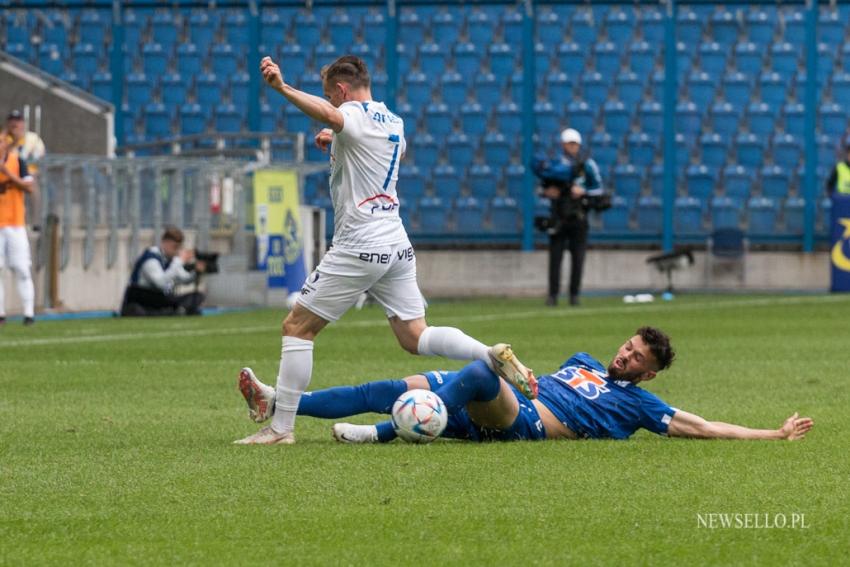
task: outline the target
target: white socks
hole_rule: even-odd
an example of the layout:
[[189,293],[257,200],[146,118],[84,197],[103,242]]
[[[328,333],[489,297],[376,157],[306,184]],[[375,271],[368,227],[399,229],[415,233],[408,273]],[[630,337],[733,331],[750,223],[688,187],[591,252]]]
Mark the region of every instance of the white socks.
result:
[[467,335],[458,329],[450,327],[427,327],[420,336],[417,350],[420,355],[441,356],[452,359],[463,360],[479,360],[483,361],[492,368],[488,353],[488,347],[479,341]]
[[293,432],[295,418],[301,395],[308,387],[311,379],[313,356],[313,341],[304,340],[295,337],[283,336],[282,351],[278,377],[276,387],[275,411],[271,426],[276,433]]
[[[16,269],[11,269],[23,307],[23,315],[26,317],[34,317],[34,301],[35,297],[33,281],[28,270],[24,272]],[[5,299],[4,288],[2,280],[2,270],[0,270],[0,316],[5,316]]]

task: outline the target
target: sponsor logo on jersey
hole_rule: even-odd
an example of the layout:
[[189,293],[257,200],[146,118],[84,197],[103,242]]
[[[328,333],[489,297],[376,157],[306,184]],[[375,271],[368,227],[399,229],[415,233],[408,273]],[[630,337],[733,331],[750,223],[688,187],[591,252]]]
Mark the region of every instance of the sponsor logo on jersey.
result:
[[582,396],[588,399],[593,400],[597,398],[602,394],[609,392],[605,378],[605,374],[579,367],[566,367],[553,374],[552,377],[571,387]]
[[359,208],[365,206],[369,208],[371,214],[375,214],[377,212],[389,212],[399,208],[399,203],[395,198],[390,195],[381,193],[373,196],[362,201],[356,206]]

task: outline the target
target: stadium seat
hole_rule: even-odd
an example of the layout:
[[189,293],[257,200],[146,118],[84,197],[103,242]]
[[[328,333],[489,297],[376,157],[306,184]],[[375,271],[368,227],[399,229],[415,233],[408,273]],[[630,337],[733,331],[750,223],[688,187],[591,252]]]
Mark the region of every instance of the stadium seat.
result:
[[386,24],[382,11],[372,9],[363,18],[362,31],[362,35],[375,45],[384,45],[386,38]]
[[287,33],[287,27],[289,23],[289,19],[284,17],[279,13],[268,9],[261,18],[260,37],[260,44],[271,46],[279,45],[285,42]]
[[267,103],[262,103],[260,107],[260,116],[257,131],[269,133],[274,133],[279,130],[278,123],[278,115],[275,108]]
[[722,82],[725,98],[729,103],[740,109],[750,102],[752,91],[752,82],[749,76],[739,71],[735,70],[730,72],[725,75]]
[[[848,118],[847,106],[843,106],[837,102],[828,102],[820,106],[818,111],[820,130],[823,134],[837,138],[841,137],[847,132]],[[839,101],[847,105],[850,101]]]
[[58,76],[64,71],[65,66],[58,47],[56,44],[43,44],[38,51],[38,66],[44,71],[50,74]]
[[426,130],[434,136],[439,139],[445,138],[453,129],[453,117],[448,106],[444,102],[438,101],[434,101],[426,106],[424,117],[424,123]]
[[749,76],[757,76],[762,67],[762,51],[755,43],[749,42],[741,42],[735,46],[735,58],[737,70]]
[[196,85],[196,98],[197,102],[206,107],[211,108],[222,100],[222,93],[221,82],[215,74],[209,73],[203,73],[196,77],[195,81]]
[[728,151],[728,139],[715,132],[709,132],[701,135],[699,144],[702,154],[702,163],[715,170],[719,170],[719,168],[725,165]]
[[444,47],[437,43],[433,42],[427,42],[418,47],[418,51],[419,65],[422,73],[432,77],[437,75],[445,69],[448,56]]
[[740,203],[744,203],[749,199],[753,182],[753,175],[750,170],[738,164],[726,166],[723,171],[723,184],[726,196],[730,197]]
[[755,10],[748,13],[745,18],[744,29],[750,41],[763,45],[771,43],[774,33],[774,21],[766,11],[762,10]]
[[321,44],[321,33],[319,23],[313,13],[309,11],[299,11],[295,18],[295,23],[293,27],[296,42],[303,47],[308,49]]
[[542,8],[538,10],[537,17],[537,39],[545,45],[550,48],[559,44],[563,38],[564,26],[560,20],[558,14],[550,8]]
[[643,8],[638,13],[638,27],[642,30],[644,38],[649,42],[659,45],[663,44],[664,40],[664,16],[658,9],[652,8]]
[[837,151],[839,142],[833,138],[824,134],[819,134],[816,139],[818,158],[818,167],[829,169],[833,167],[838,160]]
[[379,70],[376,65],[377,61],[377,51],[371,47],[369,43],[364,42],[360,42],[352,45],[349,50],[350,53],[359,57],[363,60],[370,72],[370,74],[376,74]]
[[493,22],[486,11],[473,8],[467,15],[466,23],[467,33],[470,41],[477,46],[483,47],[492,42],[493,36]]
[[694,196],[681,196],[675,199],[674,208],[674,229],[677,234],[688,235],[703,233],[703,216],[702,201]]
[[577,10],[571,18],[570,23],[571,34],[573,39],[581,45],[588,45],[597,39],[597,33],[594,26],[593,19],[593,13],[589,10]]
[[79,35],[80,41],[93,45],[101,46],[105,45],[106,31],[109,24],[99,10],[86,10],[81,14],[79,24]]
[[239,57],[232,45],[219,43],[212,46],[210,53],[211,71],[221,77],[229,77],[236,73],[239,65],[238,60]]
[[454,199],[460,195],[461,191],[461,173],[448,163],[442,163],[434,167],[432,176],[434,187],[438,195],[443,198],[449,200]]
[[803,104],[796,102],[789,102],[783,107],[783,111],[785,126],[784,130],[798,137],[803,137],[805,128],[804,123],[805,110]]
[[338,10],[331,15],[328,21],[328,29],[330,37],[333,39],[333,43],[338,46],[343,52],[347,52],[354,42],[355,36],[355,25],[347,12],[342,10]]
[[603,226],[603,230],[610,232],[627,232],[629,229],[629,220],[630,212],[629,201],[619,195],[614,195],[611,200],[611,207],[601,214]]
[[656,233],[660,233],[662,229],[662,204],[661,199],[653,195],[651,196],[643,196],[638,199],[636,210],[636,214],[638,229],[643,232]]
[[707,72],[696,70],[689,75],[687,83],[690,99],[697,107],[705,109],[709,108],[714,99],[716,88],[715,83]]
[[821,11],[818,22],[818,41],[834,46],[841,45],[845,42],[845,29],[847,22],[846,20],[842,21],[840,14],[837,10],[830,9]]
[[339,49],[335,44],[322,42],[314,48],[314,64],[316,69],[318,70],[334,62],[339,56]]
[[640,168],[645,168],[651,166],[654,160],[656,149],[651,137],[646,132],[636,132],[629,135],[626,144],[629,162]]
[[507,138],[502,134],[498,132],[490,132],[483,138],[482,146],[484,161],[494,167],[501,167],[509,162],[511,154],[510,144]]
[[621,139],[630,128],[630,113],[625,104],[618,100],[608,100],[603,107],[603,128],[616,139]]
[[455,67],[460,74],[469,79],[473,79],[477,75],[480,70],[481,62],[480,50],[471,42],[459,42],[453,49]]
[[566,126],[573,128],[586,135],[588,133],[593,131],[595,123],[594,115],[593,111],[588,103],[584,101],[577,100],[572,102],[567,106],[566,119]]
[[504,42],[500,42],[491,44],[488,49],[490,65],[490,69],[495,75],[501,84],[504,84],[515,68],[516,62],[516,55],[512,47],[508,44]]
[[181,75],[177,73],[168,73],[161,78],[160,85],[163,103],[172,108],[179,108],[187,101],[188,85],[183,79]]
[[159,77],[165,74],[167,70],[167,66],[169,57],[162,45],[155,43],[146,43],[142,48],[142,65],[144,73],[151,77]]
[[711,222],[712,230],[716,230],[732,228],[740,228],[741,220],[741,211],[740,202],[727,196],[715,196],[710,200]]
[[590,70],[582,74],[579,89],[583,99],[591,106],[595,108],[602,106],[607,98],[608,92],[608,83],[598,71]]
[[850,73],[840,71],[835,73],[832,77],[831,85],[832,99],[836,101],[850,101]]
[[138,108],[142,108],[151,100],[153,87],[152,82],[148,79],[144,73],[134,73],[127,76],[126,80],[127,102],[133,107]]
[[91,90],[93,95],[105,101],[113,101],[112,88],[112,75],[108,72],[98,72],[92,77],[91,86]]
[[560,133],[562,128],[562,123],[559,112],[552,103],[547,100],[538,100],[534,106],[534,111],[536,118],[536,128],[544,144],[548,143],[548,140],[555,140]]
[[632,43],[629,48],[629,65],[630,69],[645,81],[647,77],[651,75],[655,65],[656,54],[647,41],[643,40],[639,40]]
[[769,136],[776,128],[776,115],[770,105],[765,102],[759,101],[755,101],[748,106],[747,111],[747,116],[750,133],[751,132],[759,136]]
[[658,163],[653,165],[649,168],[648,179],[648,183],[650,194],[657,197],[661,197],[663,195],[664,187],[664,167],[663,163]]
[[850,42],[846,42],[841,49],[841,58],[840,56],[841,64],[841,69],[846,73],[850,73]]
[[475,155],[475,149],[473,143],[467,135],[461,131],[455,131],[450,134],[446,140],[447,158],[449,163],[459,171],[464,171],[473,163]]
[[632,109],[636,107],[643,97],[643,85],[641,80],[635,72],[629,70],[625,70],[618,75],[615,82],[616,94],[617,98]]
[[322,80],[320,74],[316,72],[309,72],[300,78],[300,89],[316,96],[322,96],[323,90]]
[[761,98],[763,101],[769,104],[774,108],[779,108],[786,101],[788,94],[788,82],[784,80],[780,74],[774,71],[770,71],[762,74],[759,79]]
[[408,150],[413,152],[413,158],[416,164],[426,172],[435,166],[439,160],[440,154],[440,147],[434,137],[428,133],[420,133],[412,138]]
[[151,19],[151,39],[154,43],[158,43],[169,49],[177,43],[179,29],[182,23],[179,16],[175,17],[171,11],[164,10],[155,12]]
[[497,185],[497,175],[495,170],[489,165],[485,163],[476,163],[469,167],[467,175],[467,184],[471,196],[481,199],[489,200],[495,193],[495,189]]
[[502,100],[501,87],[494,73],[483,70],[481,70],[475,75],[474,82],[474,90],[477,95],[478,102],[488,111],[496,106]]
[[522,41],[522,34],[523,18],[519,11],[511,7],[507,7],[504,12],[501,18],[501,22],[504,40],[513,45],[519,45]]
[[687,8],[681,8],[677,17],[676,25],[677,39],[689,45],[695,45],[699,43],[702,33],[702,24],[699,17],[694,11]]
[[507,136],[511,137],[520,136],[522,129],[522,125],[521,114],[518,106],[513,101],[504,101],[498,105],[494,113],[496,129]]
[[634,31],[634,23],[632,19],[631,14],[621,9],[612,9],[605,18],[605,24],[607,35],[616,45],[618,53],[622,53],[625,47],[631,39]]
[[656,101],[649,101],[641,104],[638,111],[638,123],[641,130],[652,136],[657,136],[663,134],[663,113],[661,104]]
[[556,68],[548,74],[546,79],[547,91],[547,99],[554,105],[564,107],[568,105],[573,98],[572,88],[573,86],[566,73]]
[[455,199],[455,214],[454,233],[472,236],[479,236],[484,230],[484,208],[480,200],[473,196],[463,196]]
[[201,56],[196,45],[189,43],[185,43],[177,46],[176,58],[177,71],[180,75],[188,77],[193,77],[201,73],[202,69]]
[[786,233],[798,235],[802,234],[804,229],[805,207],[805,200],[798,196],[790,196],[785,201],[783,214],[784,222],[784,228]]
[[758,236],[773,235],[776,230],[778,212],[775,200],[765,197],[752,197],[748,203],[749,220],[748,231],[749,234]]
[[221,103],[215,107],[215,128],[217,132],[232,133],[242,131],[242,117],[234,104],[230,103]]
[[728,45],[732,44],[737,40],[739,33],[738,22],[733,12],[726,9],[722,9],[711,16],[711,34],[714,39],[721,44]]
[[[619,149],[618,141],[606,132],[594,132],[590,144],[591,154],[602,172],[607,172],[617,161],[617,157]],[[635,163],[633,159],[631,163]]]
[[444,48],[448,48],[456,42],[459,36],[462,22],[454,16],[452,12],[444,8],[432,17],[430,27],[432,36],[434,41]]
[[642,183],[642,177],[640,172],[634,165],[630,164],[620,164],[614,167],[613,174],[613,183],[614,193],[627,199],[632,200],[640,194]]
[[765,148],[764,141],[753,133],[746,132],[739,135],[736,139],[736,150],[737,162],[746,167],[754,168],[761,167],[764,161],[764,154]]
[[785,13],[784,20],[784,40],[795,45],[804,45],[806,35],[805,26],[806,28],[805,15],[802,11],[792,9],[791,11]]
[[91,77],[98,69],[99,65],[98,56],[96,50],[95,45],[88,43],[79,43],[72,49],[73,67],[74,71],[79,75],[87,77]]
[[787,133],[778,133],[773,140],[773,156],[776,163],[791,170],[795,169],[800,161],[802,156],[802,148],[799,140],[792,135]]
[[399,169],[399,181],[397,189],[400,196],[404,198],[406,202],[416,202],[424,195],[425,191],[426,180],[419,167],[413,164],[408,164],[402,163]]
[[595,44],[593,49],[595,64],[595,69],[604,76],[616,76],[620,69],[620,52],[612,41],[603,41]]
[[468,101],[461,106],[460,113],[460,118],[461,126],[464,132],[471,136],[480,136],[484,135],[487,129],[487,116],[482,106],[476,101]]
[[676,107],[676,131],[681,133],[688,137],[694,137],[699,133],[702,127],[702,118],[700,108],[693,101],[685,100],[679,102]]
[[180,107],[180,131],[182,135],[190,135],[203,133],[206,129],[206,118],[199,104],[195,103],[188,103]]
[[68,31],[61,13],[57,12],[48,12],[44,14],[45,18],[43,23],[42,32],[43,45],[47,45],[52,44],[60,47],[64,49],[68,44]]
[[406,98],[409,103],[416,107],[424,106],[431,102],[432,98],[432,82],[421,70],[412,70],[405,78],[405,86]]
[[147,23],[146,17],[141,16],[131,9],[125,9],[123,14],[124,22],[124,48],[127,53],[136,53],[141,43],[142,29]]
[[777,199],[783,199],[788,196],[790,183],[789,170],[784,167],[775,164],[764,166],[761,170],[761,194],[766,197]]
[[284,116],[285,130],[290,133],[295,133],[302,132],[308,135],[311,131],[311,122],[310,118],[293,105],[286,105],[284,111]]
[[252,103],[249,100],[249,88],[250,78],[248,72],[238,72],[231,77],[230,84],[230,101],[247,116],[247,108]]
[[520,163],[515,163],[515,162],[508,165],[505,169],[504,175],[505,185],[508,195],[513,199],[520,201],[523,199],[523,187],[525,171],[525,167]]
[[773,71],[783,76],[793,76],[797,73],[798,65],[798,57],[801,50],[794,47],[791,43],[785,42],[780,42],[775,44],[771,48],[771,67]]
[[189,34],[189,41],[198,47],[198,50],[204,53],[208,53],[209,48],[213,43],[215,32],[213,24],[205,10],[193,11],[189,18],[187,29]]
[[718,101],[711,107],[711,124],[714,131],[726,140],[732,139],[734,134],[740,130],[740,107],[736,107],[727,101]]
[[686,185],[688,196],[697,198],[701,201],[706,201],[714,193],[714,189],[717,181],[717,170],[704,164],[692,164],[686,168]]
[[420,232],[426,234],[444,234],[448,229],[449,211],[442,198],[438,196],[425,196],[419,202],[417,208],[419,218]]
[[515,234],[519,231],[520,217],[520,210],[516,200],[508,196],[495,196],[490,203],[490,219],[489,228],[491,232],[499,234]]
[[245,10],[231,10],[226,13],[223,20],[224,39],[228,43],[235,46],[248,46],[250,39],[248,25],[248,21]]
[[170,115],[165,106],[161,103],[147,103],[144,108],[144,114],[145,134],[148,139],[159,139],[166,138],[171,136],[171,122]]

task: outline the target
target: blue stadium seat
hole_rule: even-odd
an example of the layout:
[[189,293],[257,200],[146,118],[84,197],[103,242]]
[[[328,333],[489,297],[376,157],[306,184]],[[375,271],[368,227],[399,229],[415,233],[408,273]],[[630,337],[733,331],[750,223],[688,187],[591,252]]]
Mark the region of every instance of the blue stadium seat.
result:
[[638,111],[638,123],[641,130],[653,136],[657,136],[663,134],[663,112],[661,104],[656,101],[649,101],[641,104]]
[[608,90],[608,84],[600,73],[594,70],[590,70],[582,74],[579,90],[584,100],[593,107],[598,107],[602,105],[607,98]]
[[163,103],[172,108],[178,108],[187,102],[188,84],[179,73],[168,73],[160,79],[160,87],[162,95],[162,99]]
[[717,181],[717,169],[712,168],[704,164],[692,164],[686,168],[686,184],[687,192],[690,197],[694,197],[702,201],[706,201],[714,193],[714,189]]
[[653,71],[655,64],[656,54],[647,41],[643,40],[639,40],[632,43],[629,48],[629,66],[632,71],[645,80]]
[[712,15],[711,20],[711,24],[712,36],[716,41],[725,45],[730,45],[736,41],[739,33],[738,22],[733,12],[729,10],[723,9]]
[[151,101],[153,87],[152,82],[148,79],[144,73],[134,73],[127,76],[126,81],[126,87],[127,101],[133,108],[143,108],[147,103]]
[[793,76],[797,73],[798,67],[798,57],[801,50],[795,47],[791,43],[785,42],[780,42],[775,44],[771,48],[771,67],[773,71],[784,76]]
[[405,78],[406,100],[415,107],[419,107],[427,105],[432,99],[432,81],[422,71],[416,70],[412,70]]
[[287,43],[280,46],[280,56],[284,66],[284,73],[290,77],[300,77],[307,73],[307,68],[306,62],[308,58],[301,46],[295,43]]
[[509,196],[495,196],[490,203],[490,229],[493,233],[504,234],[515,234],[519,231],[520,210],[516,200]]
[[445,69],[448,56],[446,49],[440,44],[433,42],[427,42],[418,47],[419,56],[419,65],[422,72],[430,76],[436,76]]
[[754,43],[750,42],[741,42],[735,46],[735,57],[737,70],[749,76],[755,76],[762,70],[762,49]]
[[386,23],[382,11],[374,9],[369,11],[363,18],[362,35],[375,45],[384,45],[386,36]]
[[238,60],[240,57],[232,45],[219,43],[212,46],[210,53],[211,71],[221,77],[229,77],[236,73],[239,65]]
[[681,196],[676,198],[674,205],[674,229],[676,233],[685,235],[700,234],[703,232],[703,209],[702,200],[692,196]]
[[798,137],[803,137],[805,128],[804,123],[805,110],[803,104],[796,102],[788,102],[783,108],[783,112],[786,131]]
[[202,69],[201,56],[196,45],[189,43],[185,43],[178,46],[176,58],[177,64],[177,72],[183,76],[192,77],[200,73]]
[[17,43],[7,42],[4,50],[7,54],[30,63],[33,55],[32,49],[32,45],[29,41],[25,43]]
[[202,134],[206,129],[206,118],[199,104],[195,103],[189,103],[181,106],[179,114],[180,116],[180,131],[182,135]]
[[760,136],[769,136],[776,128],[776,114],[769,104],[761,101],[755,101],[748,106],[747,112],[749,131]]
[[846,42],[841,49],[841,68],[845,73],[850,73],[850,42]]
[[166,138],[171,136],[171,122],[170,115],[165,106],[161,103],[148,103],[144,108],[144,114],[145,134],[148,139],[159,139]]
[[749,221],[748,233],[755,236],[773,235],[776,231],[778,212],[778,208],[775,200],[765,197],[753,197],[748,201]]
[[805,14],[801,11],[792,8],[791,11],[785,13],[784,22],[784,40],[796,45],[804,45],[806,33],[805,29],[806,25],[805,18]]
[[483,138],[482,146],[484,161],[494,167],[501,167],[509,162],[511,154],[510,144],[507,138],[502,134],[498,132],[490,132]]
[[483,107],[488,110],[496,106],[502,100],[501,88],[499,82],[494,74],[481,69],[475,76],[474,81],[474,90],[477,94],[478,100]]
[[753,174],[750,170],[739,164],[732,164],[723,169],[723,185],[726,196],[736,200],[739,203],[744,203],[749,199],[753,183]]
[[378,71],[376,64],[378,55],[376,50],[371,47],[369,43],[362,41],[352,45],[349,50],[350,53],[359,57],[363,60],[372,75],[376,75]]
[[[848,116],[847,106],[843,106],[837,102],[828,102],[819,107],[818,112],[820,131],[826,135],[838,138],[843,136],[847,132]],[[845,101],[839,101],[845,104],[849,104]]]
[[487,129],[487,116],[482,106],[476,101],[468,101],[461,106],[460,113],[460,120],[462,129],[469,135],[474,136],[483,136]]
[[471,42],[460,42],[454,46],[453,50],[455,66],[456,70],[469,79],[474,78],[480,70],[481,62],[481,56],[479,48]]
[[310,118],[293,105],[286,105],[284,110],[285,122],[285,130],[291,133],[304,132],[305,134],[309,134],[311,130],[311,122]]
[[727,101],[719,101],[711,107],[711,123],[713,130],[727,140],[731,139],[740,129],[740,107],[736,107]]
[[630,112],[624,103],[618,100],[608,100],[603,107],[603,123],[604,129],[616,139],[621,139],[629,129],[630,125]]
[[746,167],[755,168],[762,167],[764,160],[765,145],[764,140],[751,132],[746,132],[739,135],[736,139],[736,150],[737,162]]
[[579,44],[573,41],[565,41],[558,45],[556,56],[558,68],[573,75],[579,74],[585,68],[584,53]]
[[467,84],[461,75],[457,72],[453,70],[448,70],[441,76],[441,91],[443,100],[451,107],[456,108],[464,104],[467,98]]
[[460,195],[461,189],[461,184],[460,173],[452,166],[446,163],[442,163],[434,167],[432,176],[433,180],[433,185],[439,196],[445,199],[453,199]]
[[492,41],[493,31],[493,22],[487,13],[483,10],[473,9],[468,13],[466,22],[467,28],[467,33],[471,42],[482,48],[487,45]]
[[803,233],[804,226],[805,204],[805,200],[798,196],[790,196],[785,201],[783,215],[785,223],[785,232],[792,234],[799,235]]
[[215,32],[213,24],[205,10],[193,11],[190,16],[188,25],[189,41],[197,46],[199,50],[204,53],[208,53],[209,48],[213,43]]
[[632,200],[640,194],[642,183],[642,179],[640,171],[634,165],[630,164],[620,164],[614,167],[613,174],[613,183],[614,193],[627,199]]
[[286,39],[287,31],[287,27],[289,23],[289,18],[283,16],[279,13],[268,9],[261,18],[260,39],[260,44],[270,46],[283,44]]
[[450,134],[446,140],[447,158],[450,164],[460,171],[466,170],[473,162],[475,157],[475,148],[471,139],[466,134],[461,131],[455,131]]
[[511,46],[504,42],[498,42],[489,46],[488,50],[491,70],[496,76],[503,85],[513,72],[516,65],[516,54]]
[[588,45],[597,39],[597,34],[593,22],[593,13],[589,10],[578,10],[572,16],[570,22],[571,35],[573,39],[582,45]]
[[80,17],[79,30],[80,41],[99,46],[105,45],[106,29],[109,24],[106,18],[100,11],[94,10],[85,10]]
[[419,218],[420,232],[426,234],[443,234],[448,231],[449,210],[444,201],[440,196],[423,197],[419,202],[417,208]]
[[73,68],[76,73],[82,76],[91,77],[98,69],[99,64],[98,57],[95,46],[89,43],[78,43],[72,50],[73,64]]
[[155,43],[170,47],[177,43],[178,33],[181,23],[179,16],[176,19],[171,11],[156,11],[151,19],[151,40]]
[[522,125],[521,114],[518,106],[513,101],[505,101],[498,105],[494,113],[496,128],[501,132],[507,136],[520,136],[522,129]]
[[564,27],[557,13],[548,7],[542,7],[538,10],[537,19],[537,39],[545,45],[550,48],[559,44],[563,38]]
[[819,43],[818,47],[817,78],[820,85],[826,82],[832,74],[835,66],[836,53],[835,44]]
[[759,79],[761,98],[763,101],[769,104],[774,108],[779,108],[786,101],[788,94],[788,81],[784,79],[782,75],[774,71],[762,73]]
[[707,41],[700,44],[698,51],[701,69],[713,77],[718,77],[722,76],[726,68],[726,61],[727,53],[717,41]]
[[614,76],[620,71],[620,52],[612,41],[603,41],[595,44],[593,50],[595,62],[595,69],[604,76]]
[[42,29],[42,36],[43,44],[53,44],[65,48],[68,44],[68,33],[64,18],[60,12],[48,12],[43,15],[45,16]]
[[615,84],[616,93],[616,97],[631,108],[635,108],[643,97],[643,83],[636,73],[632,71],[627,70],[622,72],[617,76]]
[[440,148],[434,137],[427,133],[416,134],[411,145],[413,152],[413,157],[416,164],[425,170],[429,170],[435,166],[439,160],[440,154]]
[[741,202],[727,196],[715,196],[710,200],[711,222],[712,230],[717,230],[733,228],[735,229],[740,228],[741,220]]
[[691,101],[695,103],[698,108],[708,108],[714,100],[716,86],[709,74],[703,71],[696,70],[689,75],[687,83]]
[[824,134],[819,134],[816,139],[818,158],[818,167],[830,169],[834,166],[838,159],[837,153],[838,143],[835,139]]
[[484,208],[480,200],[472,196],[464,196],[456,199],[455,204],[455,217],[454,232],[458,234],[471,235],[480,235],[484,229]]
[[611,208],[603,212],[601,216],[603,224],[603,230],[611,232],[625,232],[629,230],[629,220],[630,212],[629,201],[619,195],[614,195],[611,200]]
[[695,45],[699,43],[702,33],[702,23],[699,17],[694,11],[687,8],[682,8],[678,14],[676,24],[678,40],[690,45]]
[[401,164],[399,171],[399,177],[398,194],[408,203],[416,203],[425,193],[426,183],[426,179],[419,167],[413,164]]
[[546,79],[547,91],[547,99],[557,106],[565,107],[573,99],[572,86],[573,86],[566,73],[558,69],[549,72]]
[[775,21],[766,11],[760,10],[754,10],[746,15],[744,28],[750,41],[760,44],[769,44],[773,37]]
[[681,133],[689,137],[694,137],[699,133],[702,127],[702,114],[699,107],[692,101],[685,100],[679,102],[676,107],[676,131]]
[[124,47],[127,53],[136,53],[141,43],[142,30],[147,24],[147,18],[143,15],[137,14],[134,10],[126,9],[123,14],[124,18]]
[[234,104],[230,103],[222,103],[215,106],[215,129],[219,132],[229,133],[240,132],[242,129],[242,117]]
[[820,229],[821,233],[830,234],[832,230],[831,221],[832,198],[827,196],[817,202],[817,225]]
[[777,199],[783,199],[788,196],[790,185],[790,177],[787,169],[778,165],[767,165],[761,169],[761,193],[763,196]]
[[847,20],[842,20],[841,16],[837,10],[829,9],[820,12],[818,23],[818,41],[834,46],[841,45],[845,42],[845,28],[847,24]]
[[497,183],[497,174],[495,169],[486,163],[477,163],[470,166],[467,173],[467,183],[471,196],[481,199],[489,199],[494,196]]
[[144,73],[149,76],[154,77],[158,77],[163,75],[167,72],[168,55],[162,45],[155,43],[146,43],[142,49],[142,64]]
[[837,71],[832,77],[831,85],[832,99],[838,101],[850,101],[850,73],[842,71]]
[[339,49],[335,44],[322,42],[315,47],[314,52],[314,63],[316,70],[320,70],[322,67],[332,64],[339,56]]
[[243,113],[247,114],[247,108],[254,102],[249,100],[249,91],[250,75],[246,72],[238,72],[231,77],[230,84],[230,101],[238,107]]
[[211,108],[222,100],[222,87],[220,79],[214,73],[203,73],[195,78],[196,90],[196,101],[204,107]]
[[319,23],[317,19],[313,13],[308,11],[299,11],[295,18],[295,23],[293,27],[296,43],[308,49],[320,44],[321,42],[321,33]]
[[620,9],[612,9],[605,18],[605,25],[608,37],[616,44],[618,52],[621,53],[632,37],[634,29],[634,22],[630,13]]
[[52,44],[44,44],[39,48],[38,63],[39,67],[46,72],[58,76],[63,72],[65,67],[63,59],[57,45]]
[[225,33],[225,41],[235,46],[248,46],[249,42],[249,35],[248,22],[246,14],[246,10],[231,10],[225,14],[222,27]]
[[728,150],[728,139],[715,132],[709,132],[701,135],[699,144],[702,154],[702,163],[715,170],[719,170],[726,162]]
[[651,195],[659,197],[663,196],[664,186],[664,167],[663,163],[656,163],[649,168],[648,179],[648,185]]
[[453,129],[453,124],[454,120],[448,105],[440,101],[434,101],[426,106],[424,117],[424,124],[427,131],[437,138],[445,138]]
[[800,141],[791,134],[785,133],[778,133],[773,140],[773,156],[776,163],[792,170],[796,168],[802,157],[802,147]]
[[638,199],[636,210],[636,214],[638,229],[643,232],[660,233],[662,229],[662,204],[661,199],[653,195],[643,196]]
[[260,117],[257,132],[275,133],[279,130],[278,123],[278,114],[275,109],[267,103],[262,103],[260,107]]
[[511,162],[504,170],[504,176],[505,186],[508,196],[520,202],[523,198],[523,187],[525,171],[525,167],[520,163],[516,162]]
[[444,9],[433,15],[431,22],[431,33],[434,41],[443,47],[447,48],[454,44],[458,39],[461,27],[462,21],[455,17],[451,11]]
[[696,141],[695,137],[691,136],[687,136],[683,133],[677,132],[675,136],[676,158],[677,170],[681,170],[685,164],[691,163],[692,146]]
[[729,103],[738,108],[744,107],[750,100],[752,92],[752,82],[749,76],[737,70],[728,73],[724,76],[722,81],[725,98]]
[[514,45],[521,45],[522,37],[523,18],[519,11],[512,7],[507,6],[501,18],[504,40]]
[[93,74],[91,85],[91,90],[93,95],[106,101],[112,101],[113,97],[112,92],[112,75],[108,72],[104,71]]
[[642,29],[644,38],[648,41],[659,45],[664,43],[664,16],[658,9],[652,8],[643,8],[638,13],[638,27]]
[[534,111],[536,118],[536,128],[544,144],[550,140],[554,140],[561,131],[562,125],[560,114],[554,105],[547,100],[538,100],[534,106]]
[[599,166],[604,175],[617,161],[617,156],[619,149],[618,141],[606,132],[594,132],[591,140],[590,147],[592,151],[592,156]]
[[338,11],[330,16],[328,23],[328,28],[329,34],[335,45],[339,46],[342,52],[347,52],[354,42],[355,36],[355,26],[353,21],[345,11]]

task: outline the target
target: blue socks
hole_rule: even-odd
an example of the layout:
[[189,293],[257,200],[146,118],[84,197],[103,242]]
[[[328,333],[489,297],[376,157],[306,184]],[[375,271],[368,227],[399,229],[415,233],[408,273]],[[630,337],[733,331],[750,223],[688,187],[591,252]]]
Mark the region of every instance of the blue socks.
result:
[[375,413],[389,414],[396,399],[407,390],[407,383],[403,380],[384,380],[353,386],[344,386],[303,393],[297,411],[298,415],[304,415],[321,418],[333,419],[370,412]]
[[454,378],[433,391],[442,399],[448,410],[449,415],[456,413],[464,408],[468,403],[473,401],[484,402],[494,400],[498,395],[501,387],[499,378],[483,361],[475,361],[460,370]]

